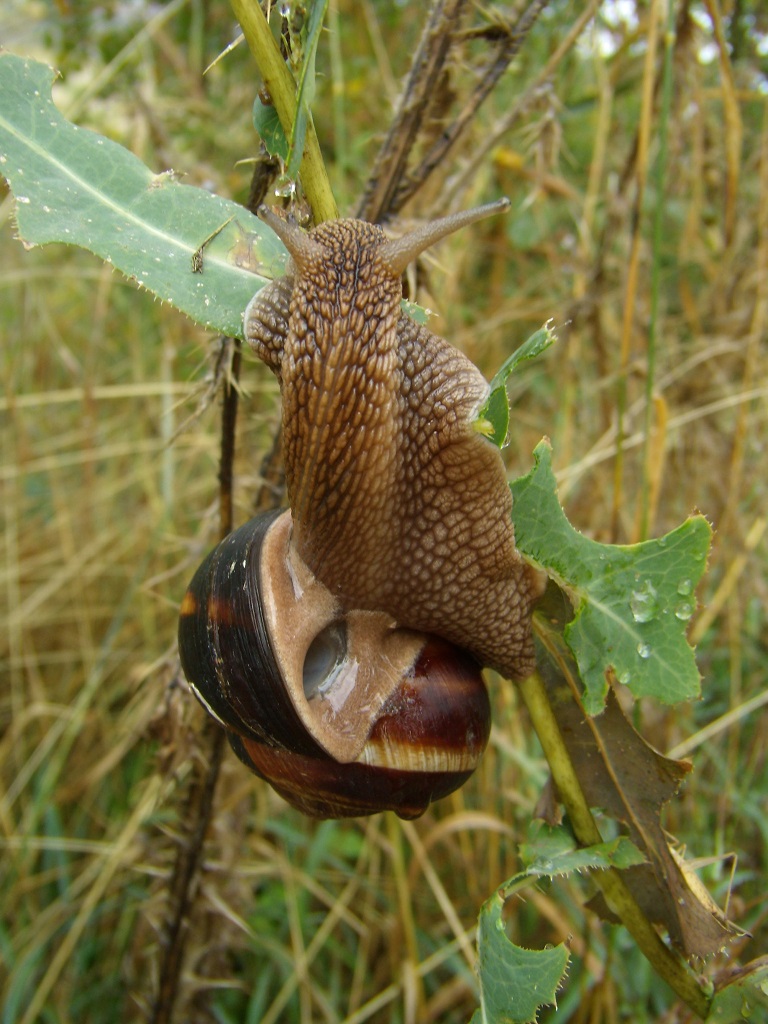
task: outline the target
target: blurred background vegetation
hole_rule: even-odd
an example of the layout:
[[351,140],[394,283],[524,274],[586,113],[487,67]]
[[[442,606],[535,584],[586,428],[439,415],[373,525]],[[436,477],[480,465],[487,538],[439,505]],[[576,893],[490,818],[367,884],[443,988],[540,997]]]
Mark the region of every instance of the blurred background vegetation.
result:
[[[630,542],[666,531],[699,508],[716,528],[712,559],[691,627],[703,676],[703,700],[671,711],[651,704],[634,709],[641,730],[659,750],[692,755],[697,769],[665,819],[720,904],[753,935],[734,944],[731,963],[749,960],[767,949],[768,806],[765,729],[768,680],[766,497],[768,490],[768,13],[760,0],[677,1],[668,26],[664,4],[629,0],[577,5],[551,0],[465,138],[404,211],[403,222],[508,194],[513,211],[443,245],[432,262],[418,298],[440,314],[432,324],[490,374],[542,321],[553,317],[560,339],[556,348],[515,376],[510,475],[528,471],[532,447],[546,433],[552,440],[562,502],[576,527],[601,540]],[[217,537],[217,403],[197,414],[218,342],[86,253],[57,246],[27,251],[14,239],[12,199],[0,194],[0,515],[3,555],[0,565],[0,975],[4,1022],[144,1020],[156,992],[170,875],[203,715],[179,675],[175,646],[177,606],[195,566]],[[464,1022],[476,1004],[471,931],[481,902],[518,867],[517,853],[546,777],[546,766],[510,686],[493,679],[494,735],[482,767],[467,787],[411,824],[389,817],[320,825],[299,817],[227,754],[191,921],[178,1021]],[[257,144],[250,111],[260,81],[244,44],[204,71],[238,34],[229,5],[209,1],[3,0],[0,38],[11,51],[46,60],[62,71],[53,96],[66,116],[126,145],[154,170],[176,169],[188,181],[245,203]],[[355,210],[423,26],[424,5],[397,0],[333,0],[319,56],[315,123],[341,212]],[[602,925],[584,909],[584,880],[543,887],[510,909],[509,934],[522,946],[570,941],[574,959],[558,1010],[542,1016],[559,1022],[688,1021],[622,930]],[[245,352],[236,469],[237,521],[248,518],[279,414],[278,388],[266,368]],[[481,39],[469,41],[446,86],[444,118],[452,118],[471,81]],[[471,14],[476,27],[516,8],[488,2]],[[662,68],[667,45],[671,88],[664,93]]]

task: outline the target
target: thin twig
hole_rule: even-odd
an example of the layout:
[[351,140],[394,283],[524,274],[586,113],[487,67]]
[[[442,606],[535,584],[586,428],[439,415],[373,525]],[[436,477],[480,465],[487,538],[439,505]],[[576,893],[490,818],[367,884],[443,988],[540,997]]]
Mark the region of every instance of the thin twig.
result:
[[593,17],[602,0],[591,0],[573,23],[565,36],[522,94],[498,123],[473,151],[473,158],[469,166],[449,182],[448,201],[464,188],[468,179],[478,166],[482,166],[491,152],[498,146],[503,136],[511,130],[538,99],[544,89],[551,88],[550,81],[556,69],[566,54],[575,44],[589,20]]
[[394,210],[393,199],[402,182],[408,159],[422,127],[424,113],[432,98],[467,0],[435,0],[424,28],[400,103],[387,136],[372,165],[375,169],[364,190],[356,215],[362,219],[377,223]]
[[445,159],[447,154],[476,116],[478,109],[494,88],[519,50],[542,10],[547,6],[548,0],[534,0],[523,13],[514,25],[498,25],[499,31],[495,36],[496,50],[488,61],[483,75],[459,114],[441,134],[414,172],[399,184],[390,203],[390,212],[397,212],[420,189],[432,173]]
[[170,887],[171,918],[167,927],[167,938],[160,970],[158,994],[154,1004],[151,1019],[152,1024],[171,1024],[184,958],[190,912],[193,900],[193,889],[199,870],[204,840],[211,817],[214,793],[225,746],[225,733],[215,720],[206,715],[198,743],[199,749],[205,753],[195,764],[194,775],[185,806],[184,820],[190,822],[187,835],[178,849]]
[[[170,910],[166,944],[161,968],[158,995],[153,1008],[152,1024],[168,1024],[172,1021],[182,967],[196,880],[199,873],[205,837],[212,817],[214,794],[225,747],[225,733],[218,722],[206,715],[198,745],[200,755],[194,764],[191,783],[182,820],[187,823],[187,835],[179,847],[170,885]],[[223,397],[219,472],[220,536],[225,537],[232,529],[232,471],[235,447],[235,433],[239,396],[238,384],[242,359],[239,340],[235,342],[230,373]]]

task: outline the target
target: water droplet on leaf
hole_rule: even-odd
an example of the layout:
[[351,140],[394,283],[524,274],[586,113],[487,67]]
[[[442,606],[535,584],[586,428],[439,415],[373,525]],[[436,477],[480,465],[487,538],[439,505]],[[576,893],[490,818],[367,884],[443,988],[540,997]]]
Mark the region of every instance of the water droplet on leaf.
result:
[[678,619],[682,621],[688,621],[691,617],[693,613],[693,606],[688,602],[682,602],[675,608],[675,614]]
[[691,594],[693,589],[691,579],[683,579],[678,585],[677,590],[678,594],[682,596],[687,596]]
[[659,610],[658,594],[650,580],[645,580],[638,588],[633,591],[630,600],[630,607],[634,620],[639,623],[643,623],[651,621],[657,617]]
[[643,659],[647,659],[651,656],[652,650],[650,644],[640,642],[637,646],[637,652],[639,656]]

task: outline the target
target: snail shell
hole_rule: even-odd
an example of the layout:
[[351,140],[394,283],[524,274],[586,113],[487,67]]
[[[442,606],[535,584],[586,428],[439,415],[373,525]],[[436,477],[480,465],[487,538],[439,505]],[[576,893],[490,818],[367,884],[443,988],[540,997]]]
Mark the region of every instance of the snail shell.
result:
[[470,655],[440,639],[398,627],[388,615],[375,611],[345,610],[302,561],[291,542],[291,512],[272,512],[260,515],[227,537],[200,566],[187,591],[180,611],[179,642],[182,667],[197,697],[226,729],[238,757],[302,812],[318,817],[358,816],[390,809],[407,819],[420,815],[430,803],[460,787],[475,769],[490,736],[490,704],[480,668]]

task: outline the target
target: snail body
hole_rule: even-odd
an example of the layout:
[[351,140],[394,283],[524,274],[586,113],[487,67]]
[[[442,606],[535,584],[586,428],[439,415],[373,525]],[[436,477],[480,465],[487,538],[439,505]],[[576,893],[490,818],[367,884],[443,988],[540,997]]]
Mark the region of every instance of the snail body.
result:
[[263,207],[258,213],[287,246],[293,261],[286,277],[257,293],[245,312],[245,337],[280,380],[283,407],[282,432],[288,494],[293,516],[295,546],[308,566],[345,607],[386,611],[401,625],[444,637],[512,680],[527,677],[534,667],[530,609],[542,590],[541,578],[520,556],[515,547],[511,495],[499,450],[472,427],[474,418],[489,393],[489,385],[470,360],[444,340],[401,313],[401,274],[408,262],[438,238],[499,208],[500,203],[439,220],[397,241],[388,241],[380,227],[360,221],[326,222],[308,233]]
[[460,787],[475,769],[490,733],[490,705],[479,665],[468,655],[441,640],[400,628],[383,612],[344,611],[330,592],[315,578],[291,547],[291,512],[270,512],[258,517],[228,536],[204,561],[189,586],[182,605],[179,632],[182,667],[197,697],[225,728],[236,755],[298,809],[317,817],[342,817],[392,809],[403,817],[417,817],[430,802]]

